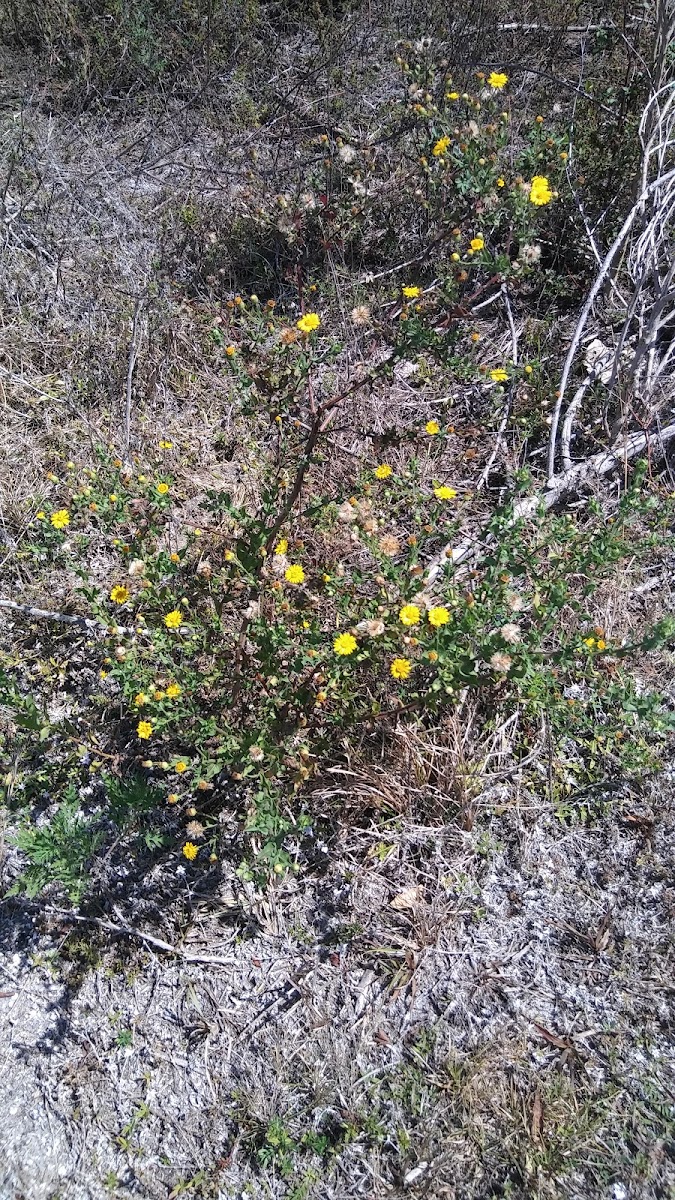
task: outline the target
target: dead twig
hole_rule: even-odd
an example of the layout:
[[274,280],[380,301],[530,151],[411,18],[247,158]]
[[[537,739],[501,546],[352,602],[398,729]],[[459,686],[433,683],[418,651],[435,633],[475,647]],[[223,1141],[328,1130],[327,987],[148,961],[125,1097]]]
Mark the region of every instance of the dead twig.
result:
[[132,382],[138,351],[138,329],[142,305],[142,301],[139,297],[135,302],[132,323],[131,341],[128,358],[126,382],[125,425],[124,458],[128,460],[130,444],[131,426]]

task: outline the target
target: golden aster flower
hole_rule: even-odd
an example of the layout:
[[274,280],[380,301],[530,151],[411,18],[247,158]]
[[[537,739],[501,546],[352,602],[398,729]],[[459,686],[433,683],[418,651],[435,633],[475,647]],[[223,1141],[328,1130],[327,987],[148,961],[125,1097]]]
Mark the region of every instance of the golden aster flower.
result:
[[482,236],[477,236],[470,241],[470,246],[473,251],[478,251],[484,248],[484,240]]
[[405,286],[402,288],[403,296],[407,299],[417,299],[420,295],[420,288],[417,286]]
[[182,851],[185,858],[189,861],[193,861],[198,856],[199,848],[195,844],[189,841],[184,844]]
[[385,623],[380,619],[367,619],[358,623],[355,628],[357,633],[372,637],[377,637],[383,635],[385,631]]
[[371,317],[371,312],[368,306],[364,305],[359,305],[352,309],[351,314],[351,319],[354,324],[358,326],[364,326],[370,323]]
[[421,614],[420,609],[417,605],[411,604],[403,606],[399,612],[399,619],[403,625],[410,627],[419,623]]
[[173,448],[173,444],[170,440],[162,439],[158,444],[160,449],[165,450],[169,450]]
[[440,433],[440,427],[438,423],[434,420],[429,420],[425,426],[425,432],[431,436],[436,435]]
[[164,618],[164,622],[167,628],[174,630],[179,628],[183,621],[183,616],[181,611],[176,609],[168,613]]
[[116,493],[111,493],[108,498],[110,503],[116,503],[118,499],[118,497]]
[[439,157],[446,153],[447,150],[450,145],[451,141],[450,137],[446,136],[443,136],[436,142],[432,149],[432,156]]
[[156,491],[161,495],[166,495],[169,491],[169,485],[165,482],[161,482],[156,485]]
[[137,734],[140,739],[147,740],[151,737],[153,730],[152,724],[148,721],[140,720],[137,726]]
[[543,176],[534,176],[531,182],[529,197],[530,202],[537,206],[542,206],[548,204],[553,198],[553,194],[550,189],[547,177]]
[[180,557],[178,553],[174,552],[172,552],[170,556],[170,561],[175,564],[180,562]]
[[180,774],[184,773],[187,769],[187,763],[180,759],[175,765],[174,769],[176,773]]
[[454,90],[453,92],[447,93],[446,98],[451,101],[455,101],[460,98],[460,94]]
[[488,77],[488,85],[495,90],[502,90],[508,82],[508,75],[497,72],[492,72]]
[[427,655],[428,660],[433,663],[438,661],[439,656],[437,651],[431,649]]
[[304,334],[308,334],[320,327],[321,323],[321,320],[317,313],[310,312],[301,317],[296,323],[297,328]]
[[510,644],[517,644],[521,639],[521,631],[519,626],[514,623],[507,623],[500,628],[499,632],[504,641]]
[[606,650],[606,643],[604,639],[598,638],[596,643],[597,649],[601,651]]
[[137,707],[141,707],[147,703],[147,697],[145,693],[141,691],[134,698],[133,704]]
[[497,187],[502,189],[505,185],[505,180],[501,177],[499,177],[496,182]]
[[230,562],[234,561],[236,557],[235,553],[230,549],[229,549],[224,552],[224,557],[225,561]]
[[384,534],[379,540],[378,545],[381,552],[389,557],[394,557],[399,554],[401,548],[399,540],[394,536],[390,534]]
[[381,464],[375,469],[374,474],[377,479],[382,480],[389,478],[392,473],[392,467],[388,464]]
[[489,371],[490,378],[495,382],[504,382],[508,380],[508,372],[502,368],[497,368]]
[[293,585],[298,585],[304,582],[305,578],[305,573],[302,567],[297,564],[290,564],[283,575],[287,582]]
[[523,611],[526,605],[523,597],[516,592],[512,591],[509,591],[505,593],[504,599],[506,604],[511,610],[513,612]]
[[447,608],[443,606],[437,606],[431,608],[428,612],[428,618],[429,622],[433,627],[437,628],[448,623],[450,619],[450,614]]
[[180,686],[176,683],[170,683],[166,689],[166,696],[170,699],[174,699],[181,695],[182,690]]
[[225,348],[225,352],[228,357],[233,357],[236,353],[236,347],[230,344]]
[[179,799],[178,793],[171,793],[167,795],[167,802],[170,804],[176,804]]
[[288,550],[288,542],[286,538],[282,538],[277,544],[274,548],[274,553],[277,555],[285,555]]
[[494,670],[501,673],[507,673],[512,665],[512,657],[506,653],[498,651],[491,656],[489,661]]
[[442,485],[435,488],[434,493],[437,499],[447,501],[454,499],[457,495],[456,490],[446,485]]
[[118,584],[113,587],[110,593],[110,598],[114,603],[123,604],[128,600],[130,593],[126,586]]
[[409,660],[402,658],[395,658],[390,665],[390,674],[394,679],[403,681],[407,679],[411,673],[412,665]]
[[358,645],[356,638],[351,633],[343,633],[334,638],[333,648],[335,653],[340,656],[346,656],[350,655],[357,649]]
[[44,520],[47,514],[43,511],[41,510],[36,513],[36,520]]
[[70,522],[70,516],[68,510],[62,509],[54,512],[50,518],[51,524],[56,530],[61,530],[67,527]]

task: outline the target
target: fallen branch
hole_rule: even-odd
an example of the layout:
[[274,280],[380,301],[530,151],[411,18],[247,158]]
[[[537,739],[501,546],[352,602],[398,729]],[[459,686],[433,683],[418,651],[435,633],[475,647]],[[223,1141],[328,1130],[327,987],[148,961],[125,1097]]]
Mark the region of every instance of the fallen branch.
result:
[[142,301],[137,298],[134,308],[132,324],[131,344],[129,350],[126,381],[125,427],[124,458],[128,461],[129,454],[131,430],[132,379],[139,348],[137,337],[139,320],[142,308]]
[[[547,487],[517,502],[513,508],[512,522],[532,516],[541,505],[546,512],[557,505],[563,497],[593,479],[601,479],[619,465],[625,465],[654,441],[663,445],[675,437],[675,422],[661,430],[656,437],[648,433],[637,433],[630,436],[620,445],[611,450],[602,451],[560,475],[549,479]],[[432,559],[427,568],[424,590],[428,590],[437,579],[443,567],[451,562],[454,567],[471,558],[487,540],[483,532],[454,548],[449,544]]]
[[0,608],[9,609],[37,619],[43,619],[52,620],[66,624],[75,625],[96,633],[134,634],[138,633],[138,628],[133,626],[121,626],[114,624],[108,624],[92,618],[41,609],[4,598],[0,598]]
[[83,916],[60,908],[48,907],[46,912],[72,922],[92,924],[108,932],[136,938],[161,951],[182,959],[187,962],[231,966],[235,964],[235,959],[209,955],[193,954],[151,935],[145,933],[131,926],[111,922],[100,918]]

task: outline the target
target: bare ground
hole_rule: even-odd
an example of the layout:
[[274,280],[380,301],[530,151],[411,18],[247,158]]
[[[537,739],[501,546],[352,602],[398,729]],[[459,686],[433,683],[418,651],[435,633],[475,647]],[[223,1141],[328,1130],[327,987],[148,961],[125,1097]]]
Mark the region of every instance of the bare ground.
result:
[[[585,824],[566,826],[534,796],[486,795],[482,819],[472,831],[398,818],[336,833],[326,869],[260,896],[225,871],[188,900],[180,927],[166,918],[164,935],[184,951],[222,958],[224,963],[187,964],[122,937],[105,945],[91,928],[6,901],[2,924],[3,1058],[2,1196],[26,1198],[181,1195],[247,1196],[667,1197],[675,1185],[672,945],[674,824],[670,778],[654,793],[604,797],[605,813]],[[291,1145],[265,1153],[276,1120],[287,1133]],[[143,909],[139,898],[115,910],[125,926]]]

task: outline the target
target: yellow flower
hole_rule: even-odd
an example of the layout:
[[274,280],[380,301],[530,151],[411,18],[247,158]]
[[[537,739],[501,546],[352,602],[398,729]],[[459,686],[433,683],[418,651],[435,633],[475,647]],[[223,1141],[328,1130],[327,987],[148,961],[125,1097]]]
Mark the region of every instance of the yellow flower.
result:
[[487,81],[489,86],[496,90],[502,90],[508,81],[508,77],[506,74],[497,72],[492,72],[489,76]]
[[455,498],[457,494],[456,490],[445,485],[443,485],[434,489],[434,494],[438,500],[451,500]]
[[159,443],[159,448],[163,450],[169,450],[173,448],[173,444],[170,440],[162,439]]
[[167,802],[170,804],[176,804],[179,798],[178,794],[174,793],[167,794]]
[[147,697],[145,693],[141,691],[134,698],[133,702],[136,707],[140,707],[146,704],[147,700]]
[[596,643],[597,649],[601,651],[606,649],[606,644],[605,639],[599,638]]
[[584,643],[588,648],[592,648],[595,646],[596,642],[594,637],[589,637],[584,639]]
[[374,474],[377,479],[382,480],[389,478],[392,473],[392,467],[388,464],[381,464],[375,469]]
[[187,765],[184,761],[180,760],[175,765],[174,769],[176,773],[183,774],[187,769]]
[[490,378],[495,382],[504,382],[508,379],[508,375],[507,371],[502,368],[497,368],[489,371]]
[[137,734],[140,739],[145,740],[149,739],[152,736],[153,728],[149,721],[141,720],[137,726]]
[[41,510],[36,513],[36,520],[44,520],[47,514],[43,511]]
[[340,656],[347,656],[353,653],[357,648],[358,644],[356,639],[351,633],[344,633],[337,636],[334,641],[333,646],[334,652]]
[[153,694],[153,699],[156,701],[162,701],[165,697],[165,692],[160,689],[156,689]]
[[286,538],[282,538],[277,544],[274,549],[274,553],[277,555],[286,555],[288,548],[288,542]]
[[438,157],[442,156],[447,150],[450,145],[451,141],[450,137],[446,136],[442,136],[435,144],[432,149],[433,156]]
[[320,327],[321,321],[317,313],[307,313],[296,322],[297,328],[303,333],[308,334]]
[[505,180],[501,177],[499,177],[496,182],[498,188],[503,188],[505,185]]
[[409,604],[401,607],[399,614],[399,618],[402,624],[409,627],[419,623],[421,614],[418,606],[413,604]]
[[173,610],[164,616],[164,622],[167,628],[172,629],[178,629],[181,625],[183,620],[183,616],[180,610]]
[[437,606],[430,609],[428,613],[428,618],[429,622],[433,627],[437,628],[448,623],[450,619],[450,614],[447,608],[443,606]]
[[129,597],[130,593],[126,586],[117,584],[113,587],[110,593],[110,599],[116,603],[121,604],[125,603]]
[[179,685],[175,683],[170,683],[166,689],[166,696],[171,699],[176,698],[180,695],[182,690]]
[[408,678],[412,669],[412,665],[407,659],[401,658],[395,658],[390,665],[390,673],[394,679],[403,681]]
[[478,251],[484,248],[484,240],[482,236],[477,236],[470,241],[470,246],[473,251]]
[[434,420],[430,420],[425,424],[425,429],[426,433],[433,436],[440,432],[440,427],[438,423]]
[[460,95],[458,92],[455,91],[448,93],[446,98],[451,101],[455,101],[459,99]]
[[286,570],[284,576],[287,582],[291,584],[296,585],[303,583],[305,579],[305,574],[303,568],[297,564],[291,564]]
[[185,858],[189,861],[193,861],[198,856],[199,848],[193,843],[189,841],[184,844],[182,851]]
[[225,348],[225,352],[228,357],[233,357],[236,353],[236,347],[230,344]]
[[169,485],[165,482],[161,482],[156,485],[156,489],[159,495],[166,495],[169,491]]
[[542,206],[547,204],[553,199],[553,194],[550,189],[547,177],[543,176],[534,176],[531,182],[529,197],[530,201],[537,206]]
[[224,552],[224,557],[225,561],[230,562],[235,560],[236,556],[234,552],[230,548]]
[[62,509],[54,512],[50,518],[52,526],[56,529],[59,530],[66,528],[70,522],[70,516],[67,510]]
[[415,299],[419,297],[420,293],[420,288],[417,286],[406,286],[402,288],[403,295],[407,299]]
[[180,562],[180,557],[178,553],[174,552],[172,552],[170,556],[170,561],[175,564]]

